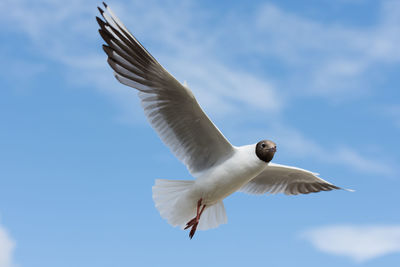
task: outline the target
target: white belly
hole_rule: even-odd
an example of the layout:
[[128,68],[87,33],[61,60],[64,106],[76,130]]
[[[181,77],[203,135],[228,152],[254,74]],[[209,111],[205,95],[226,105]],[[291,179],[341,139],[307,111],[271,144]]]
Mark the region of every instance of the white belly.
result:
[[233,157],[232,157],[221,164],[210,169],[202,173],[197,177],[194,185],[190,193],[191,197],[197,200],[202,198],[203,204],[212,205],[225,198],[240,189],[241,187],[263,171],[267,164],[256,156],[255,151],[255,145],[249,145],[236,148]]

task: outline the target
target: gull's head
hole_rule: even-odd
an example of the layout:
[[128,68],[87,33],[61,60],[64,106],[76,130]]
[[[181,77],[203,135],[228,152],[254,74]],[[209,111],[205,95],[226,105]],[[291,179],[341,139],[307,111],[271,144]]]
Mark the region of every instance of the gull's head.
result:
[[256,144],[256,148],[255,151],[258,158],[263,161],[268,163],[273,159],[274,155],[276,152],[276,145],[273,141],[267,140],[262,140]]

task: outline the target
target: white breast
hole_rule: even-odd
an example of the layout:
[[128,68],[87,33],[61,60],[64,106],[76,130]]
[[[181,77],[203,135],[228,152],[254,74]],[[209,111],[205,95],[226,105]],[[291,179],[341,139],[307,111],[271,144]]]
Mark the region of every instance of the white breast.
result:
[[236,191],[253,178],[263,171],[267,164],[256,156],[255,149],[255,144],[239,147],[235,147],[235,151],[232,157],[219,165],[212,168],[200,174],[197,177],[192,193],[195,198],[202,198],[205,204],[211,205],[223,199]]

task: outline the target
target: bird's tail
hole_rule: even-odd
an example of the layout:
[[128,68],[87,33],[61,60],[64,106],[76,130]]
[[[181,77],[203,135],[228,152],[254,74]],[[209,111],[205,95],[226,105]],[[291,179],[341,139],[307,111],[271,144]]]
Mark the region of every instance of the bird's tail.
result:
[[[187,225],[185,224],[196,216],[197,204],[198,200],[191,198],[188,192],[194,183],[192,180],[171,180],[157,179],[152,189],[153,193],[153,198],[156,207],[160,213],[161,217],[165,219],[173,226],[180,226],[182,229]],[[224,206],[222,200],[214,205],[206,207],[199,222],[198,229],[201,230],[205,230],[217,227],[221,224],[226,223],[227,219]]]

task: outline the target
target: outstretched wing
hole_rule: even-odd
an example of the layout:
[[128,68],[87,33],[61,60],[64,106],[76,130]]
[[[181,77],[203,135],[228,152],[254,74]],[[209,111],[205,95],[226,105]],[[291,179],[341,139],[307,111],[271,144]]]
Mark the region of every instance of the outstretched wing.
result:
[[99,7],[103,20],[96,16],[100,28],[99,33],[107,44],[102,46],[108,57],[108,63],[115,72],[115,77],[123,84],[137,89],[143,107],[148,120],[165,144],[169,147],[176,157],[184,163],[192,174],[209,168],[223,160],[233,153],[233,147],[202,110],[191,91],[180,83],[159,64],[154,58],[135,38],[112,12],[105,3],[106,13]]
[[342,189],[316,176],[319,175],[303,169],[272,163],[269,164],[264,171],[242,187],[239,191],[251,194],[261,194],[270,193],[268,194],[284,193],[287,195],[308,194],[313,192],[328,191],[335,189]]

